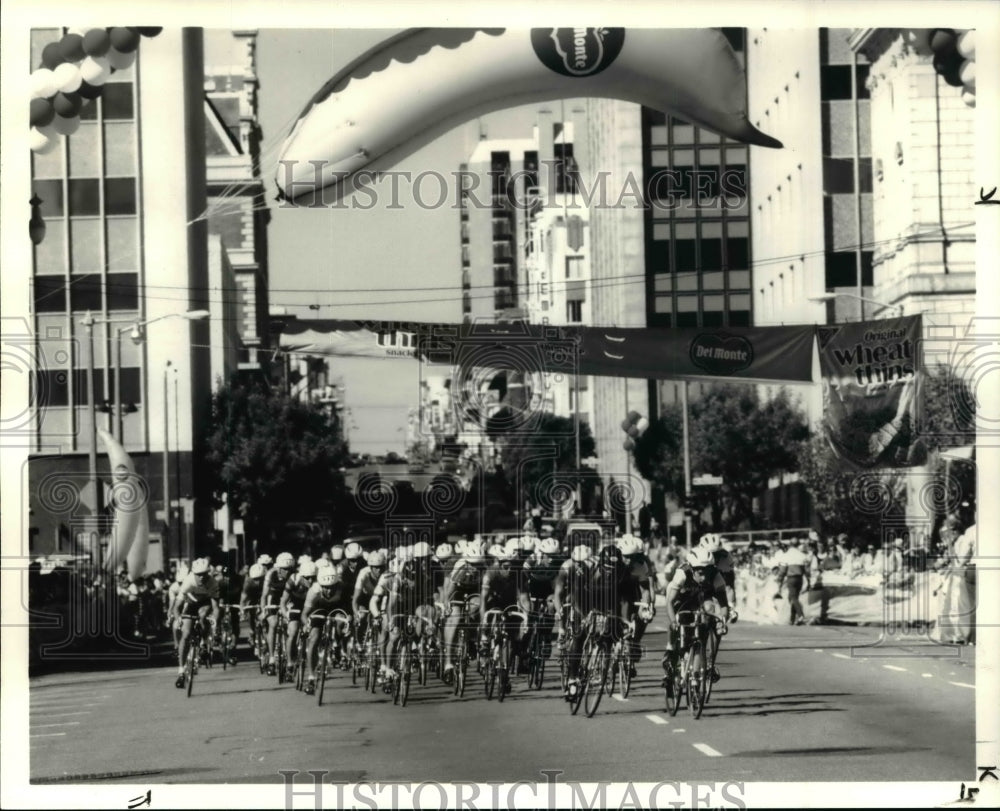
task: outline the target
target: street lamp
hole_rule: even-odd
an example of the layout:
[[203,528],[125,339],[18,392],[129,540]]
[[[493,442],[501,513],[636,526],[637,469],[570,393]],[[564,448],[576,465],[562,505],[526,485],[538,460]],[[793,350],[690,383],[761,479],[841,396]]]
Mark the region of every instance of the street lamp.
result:
[[121,340],[124,333],[129,332],[133,343],[137,345],[143,340],[142,328],[158,321],[173,318],[182,318],[188,320],[198,320],[206,318],[211,314],[208,310],[194,310],[183,313],[171,313],[141,322],[137,321],[127,326],[116,328],[115,333],[115,366],[114,389],[115,424],[115,438],[124,445],[123,428],[123,410],[121,396]]
[[863,321],[863,303],[867,302],[888,309],[898,311],[898,316],[903,316],[903,306],[890,304],[855,294],[846,292],[835,292],[833,293],[826,293],[819,296],[811,297],[808,300],[812,302],[826,302],[834,300],[841,297],[851,298],[862,302],[862,311],[861,313]]

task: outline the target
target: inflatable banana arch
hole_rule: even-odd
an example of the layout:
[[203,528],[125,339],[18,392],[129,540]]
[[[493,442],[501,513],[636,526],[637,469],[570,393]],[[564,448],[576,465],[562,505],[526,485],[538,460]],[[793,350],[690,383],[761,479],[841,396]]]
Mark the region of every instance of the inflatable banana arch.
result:
[[562,98],[597,97],[622,99],[662,111],[744,143],[779,148],[781,143],[756,129],[747,119],[745,74],[725,36],[716,29],[633,29],[611,28],[505,29],[434,29],[409,29],[382,42],[338,72],[310,100],[283,146],[276,169],[279,198],[300,204],[328,204],[350,193],[352,177],[362,169],[375,173],[386,170],[447,131],[478,116],[501,109]]

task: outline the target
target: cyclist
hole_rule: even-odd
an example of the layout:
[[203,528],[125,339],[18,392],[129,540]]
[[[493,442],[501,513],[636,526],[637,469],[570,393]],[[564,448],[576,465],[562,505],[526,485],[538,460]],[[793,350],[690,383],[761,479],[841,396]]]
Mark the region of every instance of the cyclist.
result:
[[289,552],[282,552],[276,558],[274,568],[265,574],[261,595],[260,610],[267,624],[266,642],[269,657],[268,670],[269,675],[276,675],[275,635],[277,623],[277,610],[287,582],[295,565],[295,560]]
[[520,579],[519,600],[522,609],[535,623],[535,628],[542,638],[541,654],[543,659],[547,659],[551,652],[551,634],[553,626],[554,603],[553,598],[555,581],[561,565],[558,555],[560,545],[552,538],[546,538],[536,544],[531,556],[523,563]]
[[633,624],[633,630],[630,653],[631,657],[631,676],[635,677],[636,673],[635,664],[638,660],[641,648],[641,642],[648,624],[655,615],[655,592],[654,585],[655,571],[652,563],[644,551],[642,540],[632,535],[624,535],[620,542],[620,548],[623,554],[627,573],[622,586],[622,619]]
[[430,545],[425,542],[417,542],[410,551],[410,557],[400,566],[389,593],[387,607],[389,622],[389,643],[386,653],[390,664],[385,671],[390,679],[398,675],[392,665],[396,660],[404,623],[412,616],[416,618],[416,634],[432,637],[435,632],[434,619],[434,572],[431,562]]
[[[397,557],[393,557],[387,564],[387,568],[378,579],[369,604],[370,613],[373,620],[377,620],[383,616],[386,610],[389,594],[392,589],[400,564]],[[384,681],[388,669],[387,656],[389,637],[389,629],[386,622],[382,621],[378,643],[381,662],[378,675],[378,681]]]
[[176,617],[177,600],[181,587],[190,571],[183,565],[178,567],[175,576],[175,581],[169,586],[168,593],[167,623],[171,628],[175,650],[179,650],[181,635],[181,623]]
[[[690,611],[704,608],[709,615],[714,631],[715,617],[721,613],[724,620],[729,620],[730,612],[725,583],[721,574],[715,569],[713,554],[699,545],[689,552],[685,563],[675,573],[667,589],[666,607],[670,629],[668,640],[662,663],[663,668],[667,672],[669,662],[677,652],[678,625],[676,621],[677,611]],[[718,681],[719,673],[715,665],[716,645],[710,653],[712,676],[713,682]],[[664,685],[668,684],[665,676]]]
[[352,610],[356,625],[355,639],[359,645],[363,642],[367,631],[370,615],[370,604],[379,583],[386,568],[386,557],[381,551],[371,552],[368,558],[368,565],[360,571],[354,586],[352,600]]
[[254,632],[259,611],[259,607],[262,593],[265,570],[264,566],[258,562],[253,564],[250,568],[247,576],[244,581],[239,602],[241,613],[245,615],[249,626],[249,638],[254,648],[254,655],[259,657],[259,652],[256,647],[256,637]]
[[360,544],[356,542],[351,542],[344,547],[344,559],[341,565],[341,571],[345,584],[352,594],[359,574],[364,567],[363,550]]
[[301,619],[303,626],[310,628],[306,644],[306,694],[311,695],[315,693],[315,672],[316,648],[326,617],[330,611],[342,607],[349,597],[341,573],[333,566],[317,567],[316,582],[308,589],[303,605]]
[[702,536],[699,544],[713,554],[714,565],[717,571],[721,574],[726,585],[727,596],[730,605],[735,605],[735,595],[734,590],[735,574],[733,561],[729,551],[724,548],[722,538],[719,534],[709,533]]
[[343,545],[338,544],[331,547],[330,552],[330,562],[339,570],[343,565],[345,554],[345,550]]
[[184,666],[193,620],[204,622],[210,609],[212,616],[212,622],[217,628],[220,610],[218,582],[212,577],[208,559],[201,558],[193,561],[190,574],[186,576],[180,587],[175,605],[175,616],[181,627],[181,636],[178,647],[179,655],[179,671],[175,686],[182,689],[185,685]]
[[308,556],[302,556],[299,560],[298,572],[290,575],[286,582],[279,604],[279,609],[285,616],[287,623],[286,654],[286,660],[289,664],[295,661],[300,625],[300,618],[306,595],[316,580],[317,574],[317,567]]
[[[489,650],[490,628],[485,625],[485,616],[487,611],[494,609],[503,611],[522,602],[519,598],[519,576],[520,562],[518,558],[517,539],[510,539],[514,542],[498,550],[497,560],[482,575],[480,594],[480,609],[483,620],[480,630],[480,655],[486,654]],[[505,623],[508,636],[511,640],[512,654],[517,657],[526,665],[525,657],[521,655],[523,627],[519,620],[510,620],[505,613],[502,617]]]
[[[591,567],[590,560],[592,552],[585,544],[578,544],[573,549],[569,557],[561,566],[556,576],[553,587],[553,598],[558,626],[558,643],[567,661],[567,688],[564,697],[568,700],[574,696],[579,686],[578,673],[584,638],[585,627],[582,619],[588,606],[587,589]],[[569,621],[571,616],[575,618],[573,622]]]
[[445,579],[444,590],[445,604],[448,608],[448,615],[444,627],[444,666],[441,679],[447,684],[451,684],[454,676],[453,658],[455,637],[461,624],[478,625],[479,615],[479,604],[469,598],[480,596],[481,591],[482,577],[486,568],[485,553],[482,540],[477,536],[474,540],[466,543],[464,555],[456,560]]

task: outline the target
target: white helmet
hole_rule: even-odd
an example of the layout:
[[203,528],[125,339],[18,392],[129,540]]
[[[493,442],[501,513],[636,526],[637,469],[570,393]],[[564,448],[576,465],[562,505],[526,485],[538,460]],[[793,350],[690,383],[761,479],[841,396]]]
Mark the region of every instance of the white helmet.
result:
[[509,544],[503,547],[497,546],[497,553],[495,556],[498,562],[509,561],[514,561],[517,557],[517,549],[512,547]]
[[325,557],[316,562],[317,569],[333,568],[333,563],[329,559]]
[[413,545],[411,553],[413,558],[426,558],[431,556],[431,549],[429,543],[422,541]]
[[194,574],[203,574],[209,572],[210,568],[209,560],[206,558],[200,558],[194,560],[192,564],[191,571]]
[[438,559],[442,561],[451,557],[453,553],[453,550],[451,545],[447,543],[442,543],[435,549],[435,554]]
[[621,539],[620,548],[623,555],[637,555],[643,553],[643,542],[637,537],[630,535],[626,535]]
[[488,556],[495,558],[499,558],[503,553],[504,549],[501,545],[497,544],[492,544],[487,551]]
[[340,576],[336,569],[333,567],[325,567],[317,574],[317,582],[322,587],[327,587],[335,585]]
[[534,551],[536,546],[536,539],[532,536],[525,536],[521,538],[520,547],[524,552],[530,553]]
[[250,567],[248,575],[250,579],[258,579],[264,577],[265,573],[265,569],[263,565],[259,563],[255,563]]
[[459,539],[455,544],[454,548],[457,553],[464,556],[467,546],[468,542],[464,539]]
[[338,544],[331,547],[330,551],[331,561],[338,562],[344,558],[345,552],[343,545]]
[[363,551],[361,545],[355,542],[350,542],[344,549],[344,557],[348,560],[355,560],[361,557]]
[[371,553],[368,560],[368,565],[371,567],[384,567],[386,564],[386,555],[380,550]]
[[505,550],[512,553],[517,554],[521,548],[521,543],[520,539],[516,537],[511,537],[513,538],[508,539],[504,546]]
[[318,567],[312,560],[301,562],[298,568],[298,576],[307,578],[316,577]]
[[402,546],[397,548],[395,555],[396,559],[401,563],[402,563],[410,559],[412,555],[412,546]]
[[310,562],[312,561],[312,557],[307,554],[301,554],[297,560],[297,564],[301,567],[303,563]]
[[559,551],[559,543],[555,539],[550,537],[541,540],[538,545],[537,550],[546,555],[556,555]]
[[259,557],[257,562],[264,566],[268,566],[273,564],[274,562],[271,556],[267,554],[263,554],[259,556]]
[[701,568],[709,566],[713,564],[714,560],[713,554],[709,549],[700,546],[692,549],[687,553],[686,563],[694,568]]
[[571,553],[572,560],[579,563],[587,561],[591,556],[592,552],[590,548],[583,544],[579,544],[574,547]]
[[719,535],[712,533],[707,533],[702,536],[700,540],[700,546],[713,553],[722,547],[722,540]]
[[482,540],[477,539],[467,543],[465,549],[465,557],[469,560],[475,562],[481,562],[485,556]]
[[282,552],[277,557],[275,564],[276,568],[283,569],[291,569],[295,567],[295,560],[290,552]]

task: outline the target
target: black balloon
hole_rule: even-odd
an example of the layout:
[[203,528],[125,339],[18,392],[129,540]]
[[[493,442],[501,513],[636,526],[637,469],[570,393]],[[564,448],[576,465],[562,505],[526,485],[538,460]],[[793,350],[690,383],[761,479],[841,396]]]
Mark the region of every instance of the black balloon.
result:
[[89,30],[83,38],[83,48],[86,54],[95,57],[104,56],[110,47],[110,37],[104,28]]
[[79,113],[81,106],[81,96],[78,92],[68,93],[59,92],[54,98],[53,104],[56,114],[64,118],[71,118]]
[[92,100],[98,98],[102,95],[104,87],[103,85],[92,85],[83,80],[77,92],[82,98]]
[[935,55],[933,59],[933,65],[936,72],[940,74],[946,83],[954,87],[963,87],[963,82],[960,75],[962,64],[966,61],[956,50],[946,55]]
[[50,123],[54,117],[55,113],[53,105],[49,99],[36,98],[31,100],[30,105],[30,126],[44,126]]
[[58,42],[52,42],[45,46],[42,52],[42,64],[48,69],[53,70],[59,65],[66,61],[61,52],[60,46]]
[[82,60],[86,57],[83,47],[83,37],[77,34],[66,34],[59,43],[60,53],[67,62],[78,62]]
[[150,37],[151,38],[156,36],[163,31],[163,27],[140,27],[136,29],[142,36]]
[[956,50],[957,44],[957,38],[953,29],[933,29],[930,34],[929,39],[930,48],[936,55],[945,56]]
[[134,51],[138,48],[140,40],[140,35],[136,29],[123,27],[117,27],[111,29],[110,33],[111,45],[118,51],[122,53],[130,53]]

